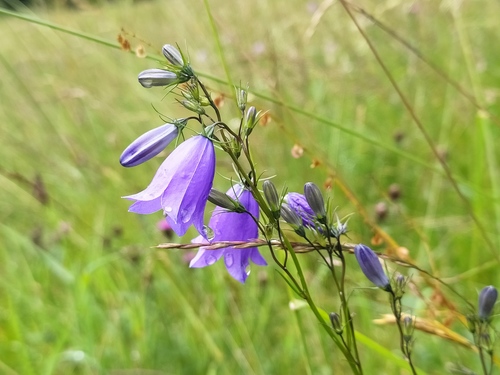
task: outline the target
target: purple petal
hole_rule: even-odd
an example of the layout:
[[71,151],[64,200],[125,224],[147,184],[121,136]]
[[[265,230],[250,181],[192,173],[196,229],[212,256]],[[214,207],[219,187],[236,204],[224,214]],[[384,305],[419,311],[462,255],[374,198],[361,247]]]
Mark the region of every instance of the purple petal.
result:
[[315,215],[308,203],[305,196],[298,193],[292,192],[285,195],[285,200],[290,208],[292,210],[301,217],[304,226],[307,226],[313,228],[315,227],[314,220]]
[[[252,216],[258,219],[259,211],[258,205],[251,193],[238,184],[229,189],[226,194],[232,198],[237,200],[252,214],[231,212],[219,207],[215,208],[209,223],[214,233],[213,242],[224,241],[248,241],[258,238],[258,228]],[[261,265],[267,265],[266,261],[260,254],[256,247],[245,249],[234,249],[232,246],[217,250],[206,250],[202,247],[189,266],[194,267],[204,267],[212,264],[223,255],[226,267],[230,275],[237,280],[243,283],[247,279],[248,275],[247,269],[250,264],[250,260],[256,264]],[[201,243],[199,237],[192,242]]]

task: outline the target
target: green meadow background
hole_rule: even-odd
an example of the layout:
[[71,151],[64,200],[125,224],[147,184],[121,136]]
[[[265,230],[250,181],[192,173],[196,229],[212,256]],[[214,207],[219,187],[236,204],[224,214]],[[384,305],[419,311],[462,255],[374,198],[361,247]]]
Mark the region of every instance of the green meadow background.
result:
[[[121,152],[138,135],[164,123],[159,114],[175,118],[187,114],[161,88],[145,89],[137,83],[137,73],[159,65],[162,44],[177,44],[188,51],[191,63],[215,96],[224,95],[223,116],[229,123],[238,117],[231,84],[250,85],[252,106],[268,111],[273,121],[253,131],[253,149],[258,168],[280,188],[301,192],[304,183],[311,180],[324,188],[340,215],[349,215],[350,241],[367,243],[376,250],[404,257],[444,280],[475,306],[479,289],[490,284],[500,287],[500,178],[498,145],[500,133],[499,1],[363,0],[355,2],[366,14],[351,8],[365,38],[339,2],[289,1],[154,0],[137,2],[38,2],[28,9],[16,2],[3,3],[27,16],[82,34],[74,36],[0,11],[0,374],[69,374],[157,375],[164,374],[347,374],[350,368],[307,307],[301,308],[264,250],[269,267],[254,267],[245,286],[230,278],[221,262],[205,269],[188,269],[189,251],[154,249],[155,245],[168,241],[155,227],[162,214],[142,216],[126,212],[130,203],[119,197],[141,191],[149,182],[163,158],[127,170],[117,163]],[[390,312],[387,296],[370,285],[349,256],[348,286],[365,374],[407,374],[401,358],[396,327],[373,322]],[[412,284],[403,301],[405,310],[423,321],[438,322],[470,340],[462,315],[471,312],[464,300],[414,271],[388,263],[388,270],[412,275]],[[464,365],[479,373],[481,364],[473,351],[457,343],[417,330],[413,359],[423,374],[446,374],[451,367]],[[333,283],[315,254],[300,255],[315,300],[325,311],[340,311]],[[229,160],[219,153],[215,188],[226,190],[233,175]],[[116,48],[120,32],[130,42],[132,53]],[[133,51],[141,45],[151,59],[139,58]],[[197,234],[192,229],[184,238],[171,241],[187,243]],[[390,198],[389,189],[397,183],[399,198]]]

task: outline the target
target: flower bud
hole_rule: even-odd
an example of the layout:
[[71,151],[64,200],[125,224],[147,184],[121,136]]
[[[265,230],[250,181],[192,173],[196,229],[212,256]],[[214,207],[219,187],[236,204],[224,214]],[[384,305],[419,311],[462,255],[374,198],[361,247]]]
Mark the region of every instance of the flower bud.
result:
[[166,59],[173,65],[180,66],[184,66],[184,61],[180,52],[174,46],[167,44],[165,44],[162,49],[162,52]]
[[241,88],[236,88],[236,98],[238,107],[242,112],[245,110],[247,101],[247,90],[245,90]]
[[480,319],[484,321],[488,319],[492,312],[498,296],[498,293],[496,288],[492,286],[488,286],[483,288],[479,296],[478,305],[478,315]]
[[323,224],[326,220],[326,213],[324,201],[322,194],[318,187],[313,183],[309,182],[304,185],[304,194],[309,205],[315,214],[317,219]]
[[283,204],[280,210],[281,216],[285,222],[287,222],[292,228],[296,233],[303,237],[305,236],[305,231],[303,226],[301,217],[286,204]]
[[166,124],[146,132],[130,144],[123,152],[120,158],[121,165],[125,167],[132,167],[141,164],[159,154],[162,150],[166,148],[170,142],[177,138],[179,131],[179,127],[183,126],[170,123],[166,123]]
[[272,212],[275,219],[278,219],[280,216],[280,198],[277,192],[276,188],[272,182],[268,180],[267,180],[263,182],[263,188],[264,196]]
[[329,317],[333,328],[335,332],[339,335],[340,335],[343,333],[343,329],[342,324],[340,317],[338,313],[333,312],[329,314]]
[[179,102],[187,109],[200,115],[201,115],[205,114],[205,110],[199,103],[189,100],[184,100]]
[[140,73],[138,76],[139,83],[146,88],[150,88],[154,86],[168,86],[179,82],[178,77],[175,73],[168,71],[160,69],[149,69]]
[[245,118],[244,127],[245,133],[247,136],[250,135],[255,126],[257,122],[256,120],[257,118],[257,112],[254,106],[251,106],[247,111]]
[[407,315],[403,317],[403,325],[402,329],[403,333],[403,337],[404,341],[408,344],[411,341],[414,329],[414,323],[412,317],[411,317]]
[[379,259],[375,253],[367,246],[362,244],[355,245],[354,253],[360,267],[363,272],[368,279],[374,284],[385,291],[390,291],[391,289],[390,282],[381,265]]
[[212,188],[210,192],[208,197],[208,201],[220,207],[228,210],[232,212],[236,212],[241,213],[245,212],[245,208],[237,201],[232,198],[226,194]]
[[285,196],[285,200],[289,207],[295,214],[299,216],[302,221],[302,225],[311,228],[315,228],[316,226],[314,220],[314,213],[307,201],[304,195],[294,192],[290,192]]

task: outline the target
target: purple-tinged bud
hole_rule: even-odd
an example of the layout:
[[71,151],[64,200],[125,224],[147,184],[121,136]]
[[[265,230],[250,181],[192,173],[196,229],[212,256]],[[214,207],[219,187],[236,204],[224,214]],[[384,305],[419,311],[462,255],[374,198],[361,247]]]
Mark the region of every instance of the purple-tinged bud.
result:
[[403,337],[404,341],[408,344],[412,340],[412,336],[414,331],[415,326],[414,321],[411,316],[406,315],[402,320],[403,320],[403,325],[402,329],[403,333]]
[[297,215],[301,218],[303,225],[311,228],[315,228],[314,217],[314,213],[303,194],[292,192],[285,195],[285,200],[291,210]]
[[[141,164],[157,155],[168,146],[168,144],[178,137],[179,129],[182,125],[178,125],[170,123],[165,124],[143,134],[130,144],[123,152],[120,158],[121,165],[125,167],[132,167]],[[178,124],[182,124],[181,120]]]
[[247,111],[246,113],[244,125],[245,133],[247,136],[250,135],[255,126],[257,122],[257,112],[255,107],[251,106]]
[[315,214],[318,221],[324,223],[326,218],[326,213],[324,201],[322,194],[318,187],[313,183],[309,182],[304,185],[304,194],[309,205]]
[[390,283],[388,278],[384,271],[376,254],[367,246],[362,244],[355,245],[354,253],[359,265],[360,265],[361,269],[367,278],[374,284],[385,291],[390,291],[391,289]]
[[175,73],[168,71],[160,69],[149,69],[142,72],[138,75],[138,80],[141,85],[146,88],[150,88],[154,86],[168,86],[174,84],[179,83],[178,77]]
[[264,196],[274,216],[277,220],[280,216],[280,199],[278,194],[276,188],[272,182],[268,180],[267,180],[263,182],[263,188]]
[[289,224],[296,233],[303,237],[305,236],[305,232],[304,227],[302,223],[302,218],[292,209],[286,204],[282,204],[280,212],[281,216],[285,222]]
[[166,59],[173,65],[180,66],[180,67],[184,66],[184,61],[180,52],[174,46],[167,44],[165,44],[162,49],[162,52]]
[[492,312],[498,296],[498,292],[496,288],[492,286],[488,286],[483,288],[479,295],[478,306],[478,315],[481,320],[486,321],[490,316]]

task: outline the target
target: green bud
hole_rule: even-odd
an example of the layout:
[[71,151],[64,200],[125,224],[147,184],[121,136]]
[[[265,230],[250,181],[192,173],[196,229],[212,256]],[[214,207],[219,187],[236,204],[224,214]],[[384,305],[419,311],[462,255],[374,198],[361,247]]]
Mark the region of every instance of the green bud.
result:
[[258,114],[254,106],[251,106],[247,111],[245,118],[244,126],[244,130],[246,135],[250,135],[255,126],[257,122],[257,114]]
[[187,109],[200,115],[206,114],[204,109],[200,104],[195,102],[191,100],[184,100],[179,102]]
[[238,108],[243,112],[245,111],[247,100],[247,91],[241,88],[236,88],[236,97]]
[[403,338],[404,340],[407,344],[411,342],[414,330],[414,323],[412,317],[411,317],[407,315],[403,318]]
[[215,189],[211,189],[210,194],[209,192],[208,200],[212,203],[218,206],[226,209],[230,211],[235,212],[241,213],[246,212],[245,208],[237,201],[233,199],[226,194],[219,191]]
[[343,331],[342,323],[340,318],[339,314],[335,312],[331,312],[330,314],[329,312],[329,316],[332,326],[334,330],[338,335],[342,335]]
[[263,182],[263,188],[264,196],[268,204],[275,219],[279,219],[280,215],[280,198],[274,185],[271,181],[267,180]]

